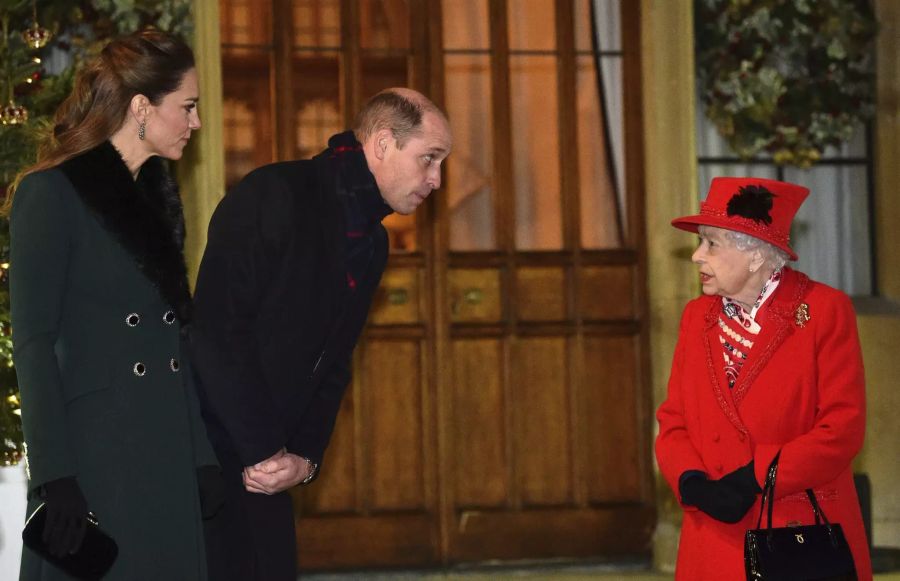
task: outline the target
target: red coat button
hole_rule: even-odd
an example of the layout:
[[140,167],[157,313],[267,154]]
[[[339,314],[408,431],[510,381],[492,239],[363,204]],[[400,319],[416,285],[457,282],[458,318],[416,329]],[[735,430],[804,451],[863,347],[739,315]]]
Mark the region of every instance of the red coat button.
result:
[[719,442],[720,440],[720,434],[718,433],[714,433],[712,437],[712,441],[715,442]]

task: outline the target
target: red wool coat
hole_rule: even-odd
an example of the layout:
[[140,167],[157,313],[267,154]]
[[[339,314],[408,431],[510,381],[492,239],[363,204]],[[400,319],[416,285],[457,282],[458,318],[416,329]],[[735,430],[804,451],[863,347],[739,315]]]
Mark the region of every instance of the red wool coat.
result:
[[[846,294],[814,281],[802,274],[785,267],[781,284],[756,316],[762,328],[732,390],[727,387],[717,321],[721,308],[721,297],[703,296],[691,301],[684,310],[665,402],[658,409],[659,434],[656,440],[656,454],[662,474],[678,498],[678,479],[687,470],[701,470],[715,480],[753,460],[757,481],[762,486],[768,466],[780,449],[773,527],[793,523],[813,524],[813,510],[803,490],[813,488],[829,521],[841,524],[850,544],[860,581],[871,580],[872,574],[862,518],[852,478],[851,462],[862,446],[865,426],[864,374],[854,311]],[[744,580],[743,543],[745,530],[756,527],[760,506],[760,498],[739,524],[721,523],[693,507],[685,506],[676,571],[677,580]],[[808,321],[802,316],[801,304],[807,305]]]

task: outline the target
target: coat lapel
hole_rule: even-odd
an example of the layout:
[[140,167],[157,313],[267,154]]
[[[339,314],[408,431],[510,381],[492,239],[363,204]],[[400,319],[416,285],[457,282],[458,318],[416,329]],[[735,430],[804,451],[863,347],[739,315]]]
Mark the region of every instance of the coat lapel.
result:
[[756,378],[769,362],[776,351],[794,331],[795,314],[808,287],[808,276],[785,267],[782,280],[767,306],[759,313],[761,329],[732,389],[728,388],[722,358],[717,321],[721,310],[721,297],[713,297],[705,316],[704,343],[711,387],[722,412],[737,429],[744,433],[748,432],[738,412],[740,405]]
[[182,323],[190,320],[190,296],[182,248],[185,233],[181,201],[175,183],[166,172],[163,160],[153,156],[142,166],[137,181],[133,179],[124,161],[116,149],[108,141],[61,164],[60,168],[72,183],[79,196],[104,227],[134,259],[139,269],[159,291],[163,299],[172,306]]
[[754,342],[733,389],[733,394],[735,407],[739,407],[755,379],[768,363],[774,354],[787,338],[793,334],[795,313],[808,287],[809,277],[785,267],[781,282],[767,305],[760,312],[760,321],[761,331]]
[[727,379],[725,374],[717,322],[721,308],[721,297],[712,297],[709,308],[705,316],[705,326],[703,334],[703,339],[711,387],[717,402],[724,415],[738,430],[744,433],[748,431],[738,414],[732,398],[732,393],[727,386]]

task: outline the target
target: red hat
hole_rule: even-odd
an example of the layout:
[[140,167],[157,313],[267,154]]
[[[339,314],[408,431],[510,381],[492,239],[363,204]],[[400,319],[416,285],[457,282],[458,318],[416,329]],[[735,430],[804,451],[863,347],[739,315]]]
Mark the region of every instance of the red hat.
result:
[[678,218],[671,222],[676,228],[697,233],[699,225],[707,225],[745,233],[776,246],[789,254],[791,260],[797,260],[797,254],[789,247],[791,223],[798,209],[809,193],[808,188],[794,184],[769,179],[740,177],[717,177],[712,180],[706,200],[701,203],[700,214]]

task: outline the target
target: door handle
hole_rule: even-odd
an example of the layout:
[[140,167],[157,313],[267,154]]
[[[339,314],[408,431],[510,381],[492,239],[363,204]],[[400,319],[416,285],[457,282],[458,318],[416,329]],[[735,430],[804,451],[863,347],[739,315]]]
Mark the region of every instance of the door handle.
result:
[[468,288],[463,291],[463,298],[467,304],[472,305],[477,305],[484,301],[484,293],[483,289],[479,288]]
[[389,304],[395,306],[403,305],[407,303],[409,299],[409,293],[407,289],[403,288],[391,288],[387,290],[387,299]]
[[471,287],[462,290],[461,296],[453,301],[451,305],[451,312],[454,316],[459,315],[460,307],[464,304],[474,306],[481,304],[484,300],[484,292],[482,288]]

